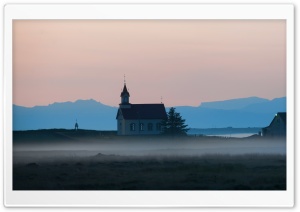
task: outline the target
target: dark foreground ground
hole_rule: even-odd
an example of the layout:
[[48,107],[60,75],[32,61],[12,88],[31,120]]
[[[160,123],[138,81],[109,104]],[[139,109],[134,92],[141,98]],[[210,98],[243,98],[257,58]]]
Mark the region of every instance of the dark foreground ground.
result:
[[107,132],[106,134],[94,131],[81,131],[42,130],[38,131],[13,132],[13,190],[20,190],[286,190],[286,138],[265,138],[257,136],[243,139],[211,137],[188,137],[182,138],[149,136],[143,137],[126,137],[116,136]]
[[153,157],[131,156],[118,156],[98,154],[90,157],[67,158],[57,161],[51,161],[22,163],[14,164],[13,171],[13,189],[16,190],[286,190],[286,160],[284,155],[260,155],[256,154],[238,155],[233,156],[227,155],[206,155],[195,157],[184,156],[180,157],[170,156],[166,157],[160,156]]

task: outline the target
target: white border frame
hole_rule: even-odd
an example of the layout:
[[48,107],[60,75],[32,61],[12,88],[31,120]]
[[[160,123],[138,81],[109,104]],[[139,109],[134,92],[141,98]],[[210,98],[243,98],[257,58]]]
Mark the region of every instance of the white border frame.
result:
[[[4,203],[6,207],[93,207],[97,206],[106,207],[223,207],[293,207],[294,203],[294,6],[290,4],[245,4],[241,5],[231,4],[114,4],[6,4],[4,10],[4,101],[4,118],[5,122],[4,129]],[[264,19],[281,19],[286,20],[287,37],[287,67],[287,109],[288,113],[287,120],[287,191],[281,191],[12,191],[12,184],[12,21],[16,19],[131,19],[226,19],[230,20],[243,19],[253,19],[257,20]]]

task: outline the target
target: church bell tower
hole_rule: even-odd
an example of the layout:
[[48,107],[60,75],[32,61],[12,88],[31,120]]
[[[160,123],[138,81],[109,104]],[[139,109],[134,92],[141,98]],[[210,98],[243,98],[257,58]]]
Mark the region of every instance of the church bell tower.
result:
[[130,95],[126,86],[125,75],[124,76],[124,86],[120,96],[121,97],[121,101],[120,106],[122,108],[130,108],[130,106],[129,99]]
[[127,89],[126,84],[125,82],[124,84],[123,91],[121,93],[121,97],[120,95],[121,99],[121,104],[129,104],[129,99],[130,95]]

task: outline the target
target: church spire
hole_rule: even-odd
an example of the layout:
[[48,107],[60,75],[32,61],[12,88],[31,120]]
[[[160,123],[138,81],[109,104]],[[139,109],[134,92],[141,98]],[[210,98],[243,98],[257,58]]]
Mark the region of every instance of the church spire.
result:
[[125,82],[124,84],[123,91],[121,92],[121,96],[119,97],[122,97],[126,95],[129,97],[130,97],[130,95],[127,88]]
[[125,73],[124,75],[124,84],[123,91],[122,91],[120,96],[121,98],[121,104],[129,104],[129,99],[130,95],[126,86]]

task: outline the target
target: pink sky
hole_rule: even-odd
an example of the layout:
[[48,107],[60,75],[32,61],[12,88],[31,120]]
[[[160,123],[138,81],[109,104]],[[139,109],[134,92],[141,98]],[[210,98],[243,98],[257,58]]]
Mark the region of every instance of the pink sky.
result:
[[75,101],[79,99],[93,99],[108,105],[117,106],[120,102],[120,93],[123,86],[123,75],[126,74],[126,82],[131,96],[130,103],[159,103],[162,97],[166,106],[190,105],[197,106],[202,102],[223,100],[243,97],[256,96],[269,99],[286,96],[286,26],[285,21],[275,20],[215,20],[115,20],[74,21],[40,20],[19,20],[13,22],[13,100],[14,104],[25,106],[46,105],[56,102]]

